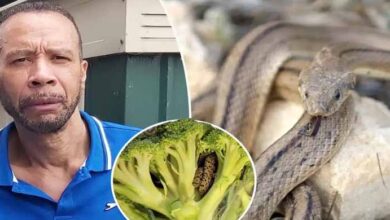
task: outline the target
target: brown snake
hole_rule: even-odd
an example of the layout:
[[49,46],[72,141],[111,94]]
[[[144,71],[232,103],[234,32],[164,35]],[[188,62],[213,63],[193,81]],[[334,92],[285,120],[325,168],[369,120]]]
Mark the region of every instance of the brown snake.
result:
[[306,26],[282,22],[274,22],[259,27],[253,30],[237,43],[227,58],[221,73],[218,88],[214,119],[214,123],[229,131],[234,135],[251,151],[254,139],[256,135],[257,127],[261,121],[263,111],[275,77],[278,70],[283,63],[294,57],[311,58],[324,46],[333,42],[341,42],[346,41],[355,43],[366,44],[380,48],[386,49],[390,49],[390,35],[386,33],[381,33],[374,29],[366,28],[356,28],[348,27],[348,30],[342,27],[312,26]]
[[[347,136],[354,120],[353,99],[348,95],[353,79],[351,72],[363,67],[373,72],[376,77],[382,77],[389,71],[390,55],[387,51],[365,47],[361,48],[349,44],[344,47],[333,47],[323,50],[308,70],[303,72],[300,90],[304,100],[305,106],[309,113],[320,116],[311,116],[306,112],[292,129],[264,152],[256,161],[257,183],[255,199],[244,219],[269,219],[283,198],[295,187],[315,172],[333,156],[338,150]],[[390,45],[390,35],[367,29],[360,29],[348,28],[348,32],[341,28],[325,27],[309,27],[285,23],[274,23],[257,28],[241,41],[237,45],[228,58],[221,76],[225,84],[219,86],[216,114],[216,122],[234,134],[250,148],[252,144],[261,115],[274,78],[279,67],[284,62],[294,56],[310,57],[323,46],[332,42],[341,42],[345,40],[359,44],[367,44],[388,49]],[[307,212],[298,219],[317,219]],[[321,96],[321,92],[329,92],[326,94]],[[330,58],[323,58],[330,54]],[[304,74],[314,72],[316,74]]]

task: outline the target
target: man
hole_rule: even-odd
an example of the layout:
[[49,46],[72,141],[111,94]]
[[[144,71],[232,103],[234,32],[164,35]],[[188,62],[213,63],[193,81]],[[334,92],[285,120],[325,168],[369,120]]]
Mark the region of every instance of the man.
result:
[[100,121],[79,110],[77,106],[85,83],[88,64],[82,58],[80,34],[71,15],[60,7],[46,2],[27,2],[6,10],[0,14],[0,100],[5,110],[13,117],[15,121],[0,131],[0,219],[123,219],[111,195],[110,178],[113,161],[120,149],[138,130],[137,129]]

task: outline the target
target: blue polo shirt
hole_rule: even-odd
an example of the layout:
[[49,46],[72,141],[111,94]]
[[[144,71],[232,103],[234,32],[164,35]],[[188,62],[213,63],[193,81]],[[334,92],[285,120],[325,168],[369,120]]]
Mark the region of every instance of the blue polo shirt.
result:
[[85,164],[81,166],[79,170],[75,175],[70,183],[66,188],[58,202],[51,199],[46,193],[22,180],[18,180],[13,174],[8,159],[8,137],[11,129],[15,128],[14,122],[0,131],[0,220],[43,220],[47,219],[60,220],[83,220],[87,219],[96,220],[102,219],[107,220],[124,219],[117,206],[113,207],[114,199],[111,192],[110,182],[111,180],[111,170],[115,157],[119,152],[122,146],[134,135],[139,131],[139,129],[106,122],[102,122],[84,112],[81,112],[82,119],[87,123],[90,136],[90,152]]

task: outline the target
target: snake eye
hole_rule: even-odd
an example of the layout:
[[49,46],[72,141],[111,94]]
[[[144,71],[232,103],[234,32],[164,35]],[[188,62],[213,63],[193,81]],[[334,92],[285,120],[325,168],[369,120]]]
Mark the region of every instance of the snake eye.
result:
[[305,98],[308,98],[309,96],[308,92],[306,91],[304,94]]
[[338,100],[342,97],[341,96],[340,91],[336,91],[335,95],[334,96],[335,99]]

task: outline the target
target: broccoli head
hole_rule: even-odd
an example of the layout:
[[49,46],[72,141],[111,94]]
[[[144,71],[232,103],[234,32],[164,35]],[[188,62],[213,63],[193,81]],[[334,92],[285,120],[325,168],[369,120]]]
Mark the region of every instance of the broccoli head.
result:
[[237,218],[241,215],[249,203],[253,190],[254,172],[248,155],[234,138],[222,131],[208,124],[188,119],[184,119],[163,124],[156,127],[150,132],[138,136],[128,144],[117,159],[113,173],[114,191],[120,207],[125,214],[132,219],[200,219],[204,220],[218,219],[234,213]]

